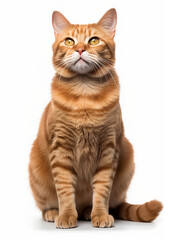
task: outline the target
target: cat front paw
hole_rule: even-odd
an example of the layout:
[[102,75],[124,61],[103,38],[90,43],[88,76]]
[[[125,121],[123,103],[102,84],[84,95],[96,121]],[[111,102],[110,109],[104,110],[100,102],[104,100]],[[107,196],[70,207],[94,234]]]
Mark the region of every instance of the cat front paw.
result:
[[102,214],[100,215],[92,215],[92,223],[93,227],[108,228],[114,226],[114,219],[112,215],[106,214]]
[[70,228],[75,228],[77,225],[77,217],[73,215],[66,215],[62,214],[57,216],[55,221],[56,225],[57,228],[61,228],[65,229]]

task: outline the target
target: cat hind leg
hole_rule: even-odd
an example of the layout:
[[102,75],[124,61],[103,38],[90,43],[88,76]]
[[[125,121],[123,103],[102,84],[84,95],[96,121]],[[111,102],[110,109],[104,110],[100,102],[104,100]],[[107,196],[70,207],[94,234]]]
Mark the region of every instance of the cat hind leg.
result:
[[42,212],[42,216],[44,220],[45,221],[50,222],[54,222],[57,217],[59,213],[58,209],[47,209],[49,210],[45,210]]

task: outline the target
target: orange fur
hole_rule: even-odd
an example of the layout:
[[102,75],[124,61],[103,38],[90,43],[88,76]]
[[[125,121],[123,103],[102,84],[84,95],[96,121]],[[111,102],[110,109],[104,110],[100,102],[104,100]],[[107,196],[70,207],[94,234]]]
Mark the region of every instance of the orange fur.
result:
[[[114,68],[115,56],[115,44],[113,38],[115,33],[116,15],[115,10],[110,9],[97,24],[81,25],[72,25],[58,12],[53,14],[53,23],[56,39],[53,45],[53,63],[56,70],[56,74],[53,79],[51,87],[51,100],[44,112],[41,121],[37,137],[33,144],[30,157],[29,172],[30,183],[36,203],[42,212],[44,220],[49,221],[55,221],[58,228],[68,228],[75,227],[77,223],[77,217],[92,221],[93,226],[98,227],[111,227],[114,223],[114,216],[121,219],[136,221],[151,221],[155,219],[162,208],[161,202],[156,201],[152,201],[143,205],[131,205],[125,202],[127,190],[134,172],[133,149],[131,144],[124,135],[124,131],[119,100],[119,80]],[[103,60],[104,64],[98,63],[99,67],[93,68],[85,74],[81,74],[74,71],[68,65],[64,65],[62,61],[69,59],[80,48],[94,58]],[[100,40],[99,46],[91,46],[86,40],[96,35]],[[67,36],[77,40],[72,47],[64,46],[64,40]],[[64,31],[59,28],[55,21],[59,18],[63,19]],[[110,27],[104,25],[106,19],[110,19]]]

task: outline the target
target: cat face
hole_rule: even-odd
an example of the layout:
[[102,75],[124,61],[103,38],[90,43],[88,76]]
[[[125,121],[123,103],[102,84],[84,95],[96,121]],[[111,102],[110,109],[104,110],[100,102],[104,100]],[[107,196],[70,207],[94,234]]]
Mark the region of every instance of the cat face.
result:
[[54,53],[53,60],[54,66],[56,70],[62,74],[62,70],[66,73],[84,74],[96,72],[105,72],[109,71],[109,67],[114,64],[114,43],[113,38],[115,34],[116,20],[116,12],[114,9],[110,9],[101,19],[97,24],[81,25],[74,25],[69,22],[62,14],[58,12],[54,12],[52,19],[55,36],[55,42],[53,46]]

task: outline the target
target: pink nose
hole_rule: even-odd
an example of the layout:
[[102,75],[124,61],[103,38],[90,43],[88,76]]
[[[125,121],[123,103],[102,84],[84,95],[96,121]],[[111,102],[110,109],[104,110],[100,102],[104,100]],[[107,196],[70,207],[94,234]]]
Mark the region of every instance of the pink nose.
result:
[[75,51],[79,52],[80,55],[82,55],[82,54],[85,50],[81,48],[80,48]]

